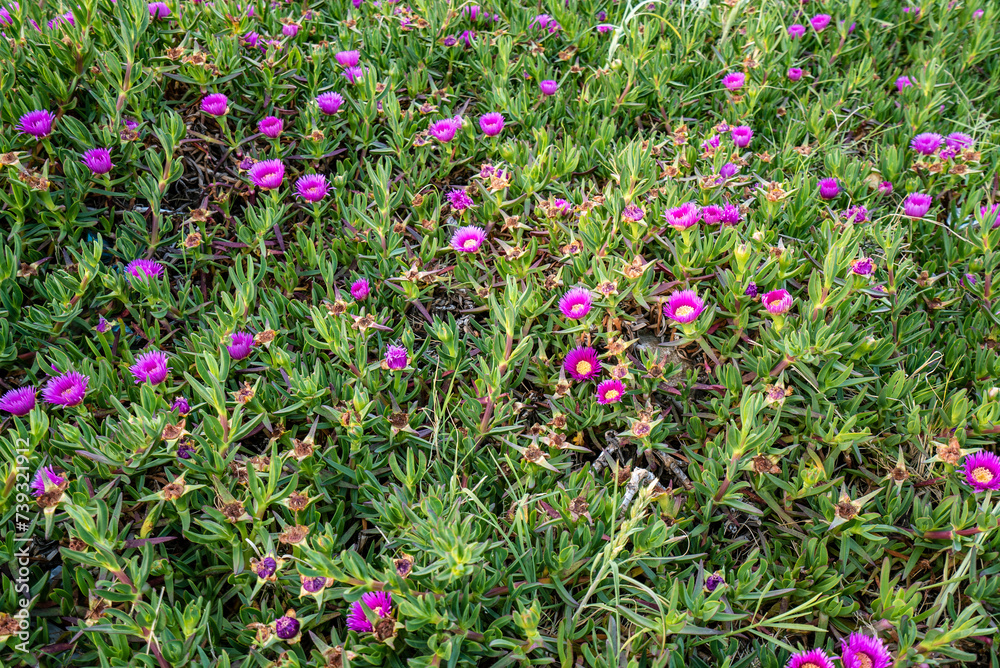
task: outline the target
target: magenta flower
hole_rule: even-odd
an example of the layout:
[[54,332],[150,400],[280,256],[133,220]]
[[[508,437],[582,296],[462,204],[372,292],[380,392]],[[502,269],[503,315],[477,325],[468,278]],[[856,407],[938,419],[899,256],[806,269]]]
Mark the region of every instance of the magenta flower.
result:
[[[71,11],[55,17],[47,23],[47,27],[51,29],[62,24],[75,25],[75,19]],[[37,29],[37,24],[34,25]]]
[[704,150],[715,149],[719,147],[721,139],[719,135],[712,135],[709,139],[702,143],[701,148]]
[[685,230],[697,224],[700,219],[702,214],[697,205],[691,202],[688,202],[680,206],[668,209],[664,215],[667,223],[675,229],[679,231]]
[[49,379],[43,392],[43,399],[50,404],[71,407],[80,404],[84,398],[90,378],[77,372],[69,372]]
[[178,396],[173,402],[171,406],[171,410],[175,411],[182,416],[186,415],[191,411],[190,404],[184,396]]
[[315,203],[321,201],[328,193],[328,187],[325,175],[315,174],[311,174],[300,177],[295,184],[297,195],[304,200]]
[[102,148],[92,148],[83,153],[82,158],[82,163],[95,175],[102,175],[108,173],[115,166],[111,161],[110,153],[108,149]]
[[155,20],[168,18],[171,14],[171,11],[167,5],[163,2],[153,2],[148,4],[148,9],[151,19]]
[[686,290],[682,291],[677,291],[670,295],[663,308],[664,315],[674,321],[680,324],[688,324],[694,321],[704,310],[705,306],[704,302],[697,294],[694,290]]
[[560,310],[565,317],[575,320],[583,319],[590,311],[592,306],[592,298],[589,290],[577,287],[567,291],[559,301],[559,306]]
[[549,96],[555,95],[559,87],[558,81],[550,80],[543,80],[539,82],[539,87],[541,91],[544,95]]
[[844,668],[889,668],[893,661],[890,653],[879,638],[856,633],[851,633],[847,640],[842,640],[841,660]]
[[786,668],[834,668],[833,662],[822,649],[814,649],[807,651],[793,654],[786,665]]
[[15,416],[23,416],[28,414],[36,406],[36,389],[30,386],[9,390],[0,399],[0,409]]
[[623,383],[619,380],[615,379],[609,379],[601,382],[597,387],[596,391],[598,403],[604,405],[619,402],[623,397],[625,390]]
[[290,615],[279,617],[275,622],[275,632],[278,637],[283,640],[289,640],[294,638],[299,634],[300,626],[299,620]]
[[800,38],[806,34],[806,30],[805,26],[798,24],[793,24],[788,27],[787,31],[790,38],[795,39]]
[[35,110],[28,112],[20,117],[17,128],[20,133],[29,134],[39,139],[47,137],[51,133],[52,127],[55,117],[47,110]]
[[622,218],[634,222],[640,222],[644,217],[644,210],[634,204],[628,204],[622,212]]
[[885,196],[891,194],[893,191],[893,184],[889,181],[881,181],[877,189],[880,195]]
[[753,130],[747,126],[737,126],[732,128],[731,133],[732,138],[735,145],[740,148],[746,148],[750,143],[753,136]]
[[597,33],[604,34],[613,30],[615,26],[608,24],[600,24],[596,26]]
[[868,221],[868,209],[862,205],[857,205],[852,207],[851,207],[840,214],[842,218],[851,223],[860,224]]
[[465,30],[460,34],[459,40],[467,47],[471,47],[475,41],[476,37],[476,32],[469,30]]
[[266,136],[273,139],[278,137],[281,133],[283,129],[283,121],[275,116],[267,116],[258,123],[258,130]]
[[52,490],[61,487],[65,482],[65,478],[55,473],[53,467],[40,467],[36,472],[31,485],[32,492],[35,497],[39,497]]
[[913,86],[912,82],[908,76],[903,75],[897,78],[895,82],[898,92],[902,92],[904,88]]
[[455,188],[445,195],[454,211],[461,212],[473,205],[473,201],[464,188]]
[[802,69],[796,67],[792,67],[787,70],[787,76],[789,80],[795,82],[799,81],[802,77],[804,73]]
[[230,344],[226,347],[231,358],[235,361],[239,361],[248,357],[255,344],[253,335],[247,332],[235,332],[230,335]]
[[249,31],[241,37],[240,42],[245,46],[250,48],[254,48],[258,47],[259,43],[260,37],[258,33],[253,31]]
[[913,138],[910,145],[913,150],[923,155],[933,155],[937,152],[941,145],[943,140],[940,134],[933,133],[921,133]]
[[784,289],[777,289],[766,293],[762,297],[762,302],[768,312],[774,315],[781,315],[786,313],[791,309],[793,302],[793,297]]
[[214,93],[204,97],[201,103],[201,110],[209,115],[218,116],[222,116],[228,113],[228,99],[226,95],[219,93]]
[[972,137],[964,133],[959,132],[949,133],[945,139],[945,141],[948,147],[954,150],[958,150],[973,147],[974,141]]
[[551,33],[557,32],[561,27],[555,19],[546,14],[538,14],[529,25],[529,28],[537,27],[541,29],[547,29]]
[[347,79],[348,83],[355,84],[363,78],[365,71],[360,67],[354,66],[345,68],[342,74]]
[[598,359],[596,351],[590,347],[579,347],[570,351],[566,356],[564,363],[564,370],[577,380],[585,381],[596,377],[601,371],[601,365]]
[[393,370],[401,370],[407,367],[408,361],[408,352],[406,348],[401,346],[389,345],[386,350],[385,357],[385,363],[388,369]]
[[167,358],[166,354],[160,351],[149,351],[138,356],[135,363],[129,368],[135,379],[135,384],[139,384],[143,382],[148,382],[153,385],[157,385],[165,380],[168,373]]
[[335,92],[327,92],[317,96],[316,101],[322,113],[329,115],[337,114],[345,99],[339,94]]
[[495,112],[490,112],[480,117],[479,121],[480,127],[484,134],[491,137],[500,134],[504,127],[505,120],[502,114]]
[[267,556],[258,561],[252,561],[254,570],[259,579],[265,580],[271,577],[277,570],[278,565],[276,559],[271,556]]
[[723,86],[730,91],[736,91],[740,89],[744,86],[746,77],[744,73],[740,72],[735,72],[724,75],[723,79]]
[[470,225],[457,229],[453,236],[450,243],[453,250],[464,253],[474,253],[478,251],[486,238],[486,231],[482,228],[474,225]]
[[996,203],[991,206],[982,206],[980,209],[980,214],[983,219],[983,224],[992,224],[991,230],[1000,227],[1000,216],[998,216],[998,211],[1000,211],[1000,203]]
[[723,208],[717,205],[709,205],[702,208],[702,221],[711,225],[717,224],[720,220],[723,214]]
[[911,193],[904,201],[904,216],[911,218],[922,218],[929,210],[933,199],[930,195],[922,193]]
[[282,33],[284,36],[292,38],[296,36],[300,29],[299,24],[293,22],[286,24],[282,27]]
[[826,14],[818,14],[810,19],[810,23],[812,27],[816,32],[820,32],[826,28],[830,24],[832,17]]
[[366,608],[380,618],[388,618],[392,611],[392,600],[390,592],[374,591],[363,594],[360,601],[352,603],[346,621],[348,629],[361,633],[371,633],[374,629],[366,614]]
[[448,35],[450,36],[445,37],[442,43],[446,47],[452,47],[458,43],[458,39],[453,35]]
[[0,25],[8,26],[12,26],[13,22],[12,18],[8,10],[4,7],[0,7]]
[[1000,489],[1000,457],[992,453],[986,452],[979,452],[966,457],[964,463],[964,471],[967,483],[977,492]]
[[366,299],[370,293],[370,285],[367,279],[362,278],[353,282],[350,288],[350,293],[353,298],[358,301],[362,301]]
[[730,203],[726,203],[723,208],[722,214],[720,218],[720,222],[725,225],[735,225],[740,221],[741,217],[739,207]]
[[254,185],[262,189],[269,190],[278,188],[282,185],[285,168],[280,159],[273,159],[256,163],[249,169],[248,174]]
[[821,179],[818,184],[820,197],[827,200],[836,198],[840,192],[840,188],[837,179],[832,177],[830,178]]
[[335,58],[340,66],[344,68],[355,67],[359,64],[360,54],[358,50],[352,50],[348,51],[342,51],[335,54]]
[[144,282],[150,278],[160,278],[164,273],[164,269],[163,265],[156,261],[144,259],[137,259],[130,262],[125,268],[125,273],[132,278]]
[[720,169],[720,177],[723,179],[728,179],[734,176],[738,173],[740,168],[738,165],[731,163],[725,163]]
[[429,126],[429,132],[434,138],[443,143],[448,143],[454,138],[458,130],[461,128],[462,122],[460,117],[457,116],[453,118],[443,119],[435,122]]
[[862,276],[867,276],[871,275],[875,267],[871,258],[867,257],[861,257],[851,261],[851,270],[855,275]]

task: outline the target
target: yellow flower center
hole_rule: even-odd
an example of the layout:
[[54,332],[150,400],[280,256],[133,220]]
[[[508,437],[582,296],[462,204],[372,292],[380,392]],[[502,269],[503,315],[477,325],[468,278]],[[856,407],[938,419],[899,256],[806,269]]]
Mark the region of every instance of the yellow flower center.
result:
[[375,607],[374,609],[373,607],[373,612],[380,617],[384,617],[387,615],[386,614],[382,607]]
[[800,668],[821,668],[820,666],[814,663],[813,664],[812,662],[801,665]]
[[856,656],[860,665],[860,668],[872,668],[873,664],[873,659],[867,654],[862,652],[858,652]]
[[605,395],[605,400],[613,400],[617,399],[620,395],[619,391],[615,390],[609,390]]
[[688,316],[693,313],[695,309],[690,306],[681,306],[675,310],[675,315],[682,318]]
[[470,238],[463,243],[463,247],[466,249],[474,249],[477,247],[478,243],[477,239],[473,238]]
[[571,311],[574,315],[583,313],[586,307],[584,303],[578,303],[571,306]]
[[590,374],[593,368],[590,362],[582,360],[577,363],[576,368],[576,372],[581,375],[585,375]]
[[972,476],[978,483],[990,483],[995,477],[992,471],[985,467],[978,467],[972,471]]

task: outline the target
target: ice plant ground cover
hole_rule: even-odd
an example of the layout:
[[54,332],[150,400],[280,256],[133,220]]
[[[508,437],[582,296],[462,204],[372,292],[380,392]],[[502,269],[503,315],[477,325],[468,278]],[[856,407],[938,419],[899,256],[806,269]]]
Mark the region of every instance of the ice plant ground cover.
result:
[[812,2],[543,0],[539,3],[355,2],[4,1],[0,16],[0,537],[0,663],[5,666],[665,666],[794,668],[997,665],[1000,606],[1000,334],[997,122],[1000,106],[1000,41],[997,4],[974,0]]

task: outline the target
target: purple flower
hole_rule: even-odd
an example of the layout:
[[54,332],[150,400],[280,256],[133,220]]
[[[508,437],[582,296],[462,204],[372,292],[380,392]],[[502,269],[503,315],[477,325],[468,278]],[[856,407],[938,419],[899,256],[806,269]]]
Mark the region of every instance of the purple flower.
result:
[[795,39],[800,38],[806,34],[806,30],[805,26],[798,24],[793,24],[788,27],[787,31],[790,38]]
[[567,291],[559,301],[559,306],[560,310],[565,317],[575,320],[581,319],[587,315],[590,311],[592,306],[592,298],[589,290],[577,287]]
[[704,302],[697,294],[694,290],[685,290],[683,291],[677,291],[670,295],[663,308],[664,315],[674,321],[680,324],[688,324],[697,319],[700,314],[704,311],[705,306]]
[[143,382],[148,382],[153,385],[157,385],[165,380],[168,373],[167,358],[166,354],[160,351],[151,351],[137,356],[135,363],[129,368],[135,379],[135,384],[139,384]]
[[142,282],[146,281],[150,278],[160,278],[164,273],[164,269],[163,265],[156,261],[145,259],[135,259],[128,264],[125,268],[125,273],[133,279],[137,279]]
[[541,91],[544,95],[549,96],[555,95],[559,87],[558,81],[550,80],[543,80],[539,82],[539,87]]
[[155,20],[160,19],[165,19],[171,15],[171,11],[167,5],[163,2],[153,2],[148,4],[148,9],[151,19]]
[[443,143],[450,142],[455,136],[458,130],[461,128],[462,122],[460,117],[457,116],[453,118],[443,119],[435,122],[429,126],[429,132],[434,138]]
[[222,116],[228,113],[228,99],[226,95],[219,93],[214,93],[204,97],[201,103],[201,110],[209,115],[218,116]]
[[445,195],[454,211],[461,212],[473,205],[473,201],[464,188],[455,188]]
[[831,15],[823,14],[818,14],[810,19],[810,23],[812,27],[816,32],[820,32],[828,26],[832,19]]
[[976,285],[977,281],[977,277],[973,274],[967,273],[963,276],[965,277],[960,277],[959,281],[961,286],[965,287],[967,282],[970,288]]
[[297,195],[304,200],[315,203],[320,201],[328,194],[328,187],[325,175],[315,174],[309,174],[301,177],[297,180],[295,184]]
[[529,25],[529,29],[537,26],[539,29],[547,29],[551,33],[557,32],[560,28],[559,24],[553,18],[546,14],[538,14]]
[[820,197],[827,200],[836,198],[840,192],[840,188],[837,179],[832,177],[830,178],[821,179],[818,184]]
[[559,198],[555,198],[552,202],[551,209],[564,216],[572,213],[573,205],[565,199]]
[[873,261],[868,257],[861,257],[851,261],[851,269],[853,274],[860,276],[867,276],[871,275],[875,267]]
[[712,573],[705,581],[704,587],[707,592],[712,593],[717,589],[719,585],[724,583],[725,581],[722,575],[718,573]]
[[71,11],[55,17],[47,23],[47,28],[52,29],[61,24],[75,25],[75,19]]
[[841,217],[850,223],[860,224],[868,221],[868,209],[862,205],[857,205],[852,207],[851,207],[841,213]]
[[644,210],[634,204],[628,204],[622,212],[622,218],[635,222],[641,221],[644,217]]
[[358,301],[362,301],[366,299],[370,293],[370,285],[368,279],[362,278],[353,282],[350,288],[350,293],[353,298]]
[[282,33],[284,36],[292,38],[296,36],[300,28],[299,24],[293,22],[284,25],[282,29]]
[[709,205],[701,209],[702,217],[702,221],[708,224],[716,224],[720,221],[723,214],[723,208],[717,205]]
[[928,211],[931,205],[932,199],[930,195],[922,193],[911,193],[904,201],[904,215],[910,218],[922,218]]
[[477,37],[474,31],[466,30],[461,33],[459,38],[464,44],[467,47],[471,47]]
[[601,373],[601,365],[598,359],[596,351],[590,347],[579,347],[570,351],[566,356],[564,363],[564,370],[577,380],[585,381],[595,377]]
[[719,135],[712,135],[709,139],[702,143],[701,148],[706,151],[711,148],[714,149],[719,147],[721,139]]
[[977,492],[1000,489],[1000,459],[995,454],[986,452],[979,452],[966,457],[964,463],[964,471],[967,483]]
[[31,485],[32,492],[35,497],[39,497],[51,490],[61,487],[65,482],[65,478],[55,473],[53,467],[40,467],[36,472]]
[[446,47],[451,47],[457,44],[458,40],[455,36],[451,35],[445,37],[442,44]]
[[596,26],[597,33],[604,34],[613,30],[615,26],[608,24],[600,24]]
[[271,577],[277,570],[277,561],[271,556],[266,556],[266,557],[255,563],[255,573],[259,579],[265,580]]
[[744,73],[740,72],[734,72],[725,75],[722,80],[724,87],[730,91],[736,91],[740,89],[744,86],[746,77]]
[[344,68],[355,67],[358,65],[360,58],[360,53],[356,50],[351,50],[349,51],[342,51],[335,54],[335,57],[339,65]]
[[266,136],[273,139],[278,137],[281,133],[283,129],[283,121],[275,116],[267,116],[258,123],[258,130]]
[[280,618],[275,621],[275,632],[278,637],[283,640],[289,640],[295,638],[299,633],[300,623],[293,615],[287,615]]
[[739,171],[740,167],[733,163],[725,163],[720,169],[720,177],[723,179],[728,179],[736,175]]
[[732,128],[731,133],[732,138],[735,145],[740,148],[746,148],[750,143],[753,136],[753,132],[751,128],[747,126],[737,126]]
[[944,161],[951,160],[957,154],[957,150],[949,147],[941,150],[939,154],[940,159]]
[[842,640],[841,660],[844,668],[889,668],[893,661],[890,653],[879,638],[855,633],[851,633],[847,640]]
[[390,592],[375,591],[363,594],[360,601],[353,602],[350,607],[346,622],[348,629],[361,633],[368,633],[375,630],[367,617],[366,608],[379,618],[388,618],[392,611],[392,599]]
[[230,344],[226,346],[230,357],[235,361],[239,361],[248,357],[255,344],[253,336],[247,332],[235,332],[230,335]]
[[248,174],[254,185],[262,189],[269,190],[278,188],[282,185],[285,167],[279,158],[256,163],[249,169]]
[[470,225],[457,229],[453,236],[450,243],[453,250],[464,253],[474,253],[478,251],[486,238],[486,231],[482,228],[474,225]]
[[937,152],[941,145],[943,140],[940,134],[932,133],[921,133],[914,137],[911,141],[910,145],[913,150],[923,155],[933,155]]
[[985,10],[981,9],[978,9],[973,12],[973,18],[977,19],[982,17],[985,13]]
[[765,293],[762,298],[762,302],[768,312],[774,315],[780,315],[786,313],[791,309],[793,302],[792,296],[785,289],[778,289]]
[[20,117],[17,128],[19,132],[31,135],[39,139],[47,137],[51,133],[52,127],[55,117],[47,110],[35,110],[28,112]]
[[609,379],[601,382],[597,387],[596,391],[598,403],[604,405],[619,402],[623,397],[625,390],[623,383],[617,379]]
[[726,203],[723,208],[722,214],[719,221],[724,225],[736,225],[740,220],[741,216],[739,208],[737,206],[730,203]]
[[913,86],[912,82],[908,76],[903,75],[897,78],[895,82],[898,92],[902,92],[904,88]]
[[43,399],[50,404],[72,407],[80,404],[84,398],[90,378],[77,372],[69,372],[49,379],[43,392]]
[[393,370],[401,370],[407,367],[408,361],[408,352],[406,348],[401,346],[390,345],[386,347],[385,358],[385,363],[388,369]]
[[491,137],[500,134],[504,127],[505,120],[502,114],[495,112],[490,112],[480,117],[479,121],[480,127],[484,134]]
[[254,48],[258,47],[260,37],[258,33],[251,31],[249,31],[241,37],[241,43],[245,46],[250,48]]
[[882,181],[877,188],[879,193],[884,196],[891,194],[893,191],[893,184],[889,181]]
[[361,80],[365,73],[365,71],[360,67],[354,66],[343,69],[343,76],[347,79],[348,83],[354,84]]
[[110,153],[108,149],[102,148],[92,148],[83,153],[82,158],[82,163],[87,166],[94,175],[102,175],[108,173],[114,165],[111,161]]
[[754,298],[758,295],[758,287],[754,281],[750,281],[747,286],[744,293],[747,297]]
[[188,400],[183,396],[178,396],[173,402],[171,406],[171,410],[175,411],[182,416],[187,415],[191,410]]
[[28,414],[35,407],[36,401],[36,388],[29,386],[28,386],[7,391],[0,399],[0,409],[15,416],[23,416]]
[[804,652],[793,654],[786,665],[786,668],[834,668],[834,664],[822,649],[814,649]]
[[668,209],[664,215],[667,223],[675,229],[680,231],[685,230],[697,224],[701,217],[701,212],[697,206],[693,202],[688,202],[680,206]]
[[178,445],[177,456],[179,459],[186,460],[191,458],[195,451],[195,449],[190,441],[181,441]]
[[328,92],[319,95],[316,100],[321,112],[327,115],[332,115],[337,113],[345,99],[339,94],[335,92]]
[[792,67],[787,70],[787,76],[789,80],[795,82],[799,81],[802,77],[804,73],[802,69],[796,67]]
[[945,139],[945,141],[948,147],[954,150],[958,150],[972,147],[974,141],[972,137],[964,133],[959,132],[949,133]]
[[9,26],[13,25],[12,17],[6,8],[0,6],[0,25]]

